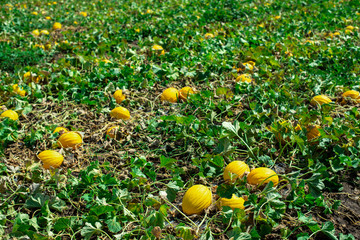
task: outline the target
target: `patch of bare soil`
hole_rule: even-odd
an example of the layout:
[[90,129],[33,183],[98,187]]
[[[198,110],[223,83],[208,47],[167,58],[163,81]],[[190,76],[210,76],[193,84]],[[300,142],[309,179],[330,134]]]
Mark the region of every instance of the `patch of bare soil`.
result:
[[343,191],[339,193],[333,193],[329,194],[331,198],[338,199],[336,200],[341,200],[341,206],[336,210],[334,212],[330,217],[331,221],[334,223],[336,231],[346,234],[352,234],[356,239],[360,239],[360,183],[354,183],[354,185],[344,182],[343,185]]

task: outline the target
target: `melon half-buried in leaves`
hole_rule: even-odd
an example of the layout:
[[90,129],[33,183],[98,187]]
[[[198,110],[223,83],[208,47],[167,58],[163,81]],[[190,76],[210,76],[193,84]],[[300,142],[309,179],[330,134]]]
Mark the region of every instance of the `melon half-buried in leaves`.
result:
[[110,137],[111,138],[116,138],[116,136],[119,130],[119,126],[115,126],[111,127],[107,130],[106,135]]
[[251,76],[248,74],[242,74],[240,75],[236,78],[237,83],[238,82],[240,82],[251,83],[252,81]]
[[360,93],[358,91],[352,90],[351,90],[344,92],[342,95],[343,99],[342,103],[346,103],[345,98],[350,98],[357,103],[360,103]]
[[190,87],[184,87],[179,91],[179,95],[180,99],[185,100],[187,99],[190,94],[194,94],[194,92],[192,88]]
[[60,134],[58,135],[63,135],[61,134],[65,133],[69,131],[67,128],[61,127],[56,127],[54,131],[53,130],[53,134],[58,133]]
[[158,55],[164,55],[165,53],[165,51],[162,46],[161,46],[157,44],[156,44],[152,46],[152,50],[156,52],[157,52]]
[[308,141],[312,141],[312,140],[317,138],[321,136],[321,134],[319,130],[321,127],[319,125],[316,125],[312,126],[308,126],[306,130],[307,130],[307,139]]
[[285,134],[289,132],[289,130],[294,129],[295,132],[297,132],[302,130],[301,126],[298,124],[294,127],[292,123],[291,122],[287,120],[282,120],[284,121],[277,122],[273,124],[274,125],[270,127],[270,131],[274,133],[277,141],[282,143],[283,144],[290,141],[290,137],[289,136],[285,139],[283,139],[283,135],[285,132]]
[[44,169],[58,168],[62,163],[64,158],[59,152],[52,150],[46,150],[38,154],[38,158],[42,161]]
[[214,34],[210,33],[206,33],[204,36],[205,39],[210,39],[215,37]]
[[233,209],[239,208],[240,209],[244,209],[244,204],[245,200],[243,198],[239,197],[238,197],[234,194],[233,194],[231,199],[223,198],[220,199],[220,205],[223,206],[228,206]]
[[314,97],[313,97],[310,103],[311,103],[311,105],[315,106],[324,104],[328,104],[332,102],[332,100],[328,97],[325,95],[318,95]]
[[203,185],[195,185],[188,189],[183,198],[182,205],[183,212],[188,215],[196,214],[200,214],[202,211],[209,207],[212,201],[212,194],[209,188]]
[[126,96],[124,94],[123,96],[123,91],[121,90],[117,90],[113,95],[114,99],[115,97],[116,103],[120,104],[124,99],[125,101]]
[[5,118],[9,118],[15,121],[18,120],[19,116],[18,115],[15,111],[11,110],[7,110],[3,112],[0,116],[1,117]]
[[249,70],[252,71],[254,69],[255,65],[256,65],[254,61],[249,61],[244,63],[243,64],[244,68],[245,66],[245,70]]
[[223,174],[223,177],[225,181],[234,182],[239,178],[242,178],[244,174],[250,172],[250,168],[249,167],[245,162],[241,161],[234,161],[230,163],[226,166],[226,167]]
[[11,87],[13,88],[13,92],[18,94],[23,97],[26,95],[26,91],[19,87],[18,84],[15,84]]
[[277,174],[272,170],[268,168],[264,167],[261,167],[253,169],[247,177],[247,182],[252,185],[265,185],[271,181],[273,182],[274,186],[275,186],[278,184],[279,180],[279,178]]
[[75,149],[82,145],[82,137],[79,133],[71,131],[69,132],[64,133],[59,137],[58,142],[61,148],[71,148]]

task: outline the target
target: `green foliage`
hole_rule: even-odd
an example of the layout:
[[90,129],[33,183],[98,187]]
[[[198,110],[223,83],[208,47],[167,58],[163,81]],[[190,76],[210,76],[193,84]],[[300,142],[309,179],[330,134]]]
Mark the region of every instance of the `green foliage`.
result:
[[[353,226],[359,217],[348,210],[352,208],[342,196],[352,196],[359,182],[360,116],[357,101],[340,97],[347,90],[359,90],[360,56],[357,1],[248,1],[226,0],[158,1],[72,0],[59,2],[49,1],[11,1],[0,3],[0,114],[7,108],[19,111],[20,120],[0,119],[0,238],[59,239],[203,239],[233,238],[237,240],[274,238],[283,239],[329,239],[352,240],[358,237]],[[44,150],[55,149],[59,133],[52,134],[58,125],[83,133],[85,142],[79,149],[59,149],[65,158],[64,163],[59,169],[44,170],[35,155]],[[245,161],[251,168],[266,167],[273,169],[280,177],[279,185],[250,186],[245,176],[232,184],[223,181],[223,169],[233,160]],[[204,184],[212,189],[214,205],[198,216],[187,217],[182,214],[181,201],[186,190],[194,184]],[[180,100],[175,104],[160,102],[160,94],[167,87],[181,88],[189,85],[198,90],[185,101]],[[231,198],[234,194],[245,199],[245,210],[219,205],[219,198]],[[120,105],[130,110],[131,121],[117,121],[109,117],[109,111]],[[311,98],[320,94],[328,95],[334,102],[320,106],[310,106]],[[106,129],[119,124],[119,135],[116,139],[104,138]],[[121,88],[127,98],[118,105],[112,94]],[[308,139],[310,128],[319,125],[319,136],[312,140]],[[252,83],[235,82],[239,74],[249,74]],[[21,96],[13,90],[14,83],[25,90],[27,95]],[[165,54],[152,50],[154,44],[162,45]],[[52,30],[54,21],[62,24],[62,30]],[[38,36],[32,33],[35,29],[50,31]],[[339,226],[345,221],[349,229]],[[209,32],[213,37],[204,37]]]

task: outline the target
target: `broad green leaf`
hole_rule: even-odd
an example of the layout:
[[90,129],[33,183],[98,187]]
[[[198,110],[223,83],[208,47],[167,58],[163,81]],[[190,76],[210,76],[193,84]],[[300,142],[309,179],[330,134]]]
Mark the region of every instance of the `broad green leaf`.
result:
[[49,196],[39,193],[34,196],[30,196],[30,198],[26,200],[25,205],[26,208],[40,208],[45,204],[48,199],[49,201]]
[[195,238],[195,236],[192,229],[191,228],[186,226],[179,225],[177,226],[176,227],[177,236],[184,240],[191,240]]
[[118,219],[116,218],[118,217],[114,217],[104,222],[107,224],[109,231],[114,232],[112,233],[116,233],[119,232],[122,228],[122,227]]
[[89,240],[95,233],[95,235],[100,233],[101,231],[102,225],[98,222],[96,222],[94,227],[93,225],[89,223],[85,223],[85,225],[81,230],[81,234],[84,238],[85,240]]
[[58,232],[61,231],[65,230],[69,228],[71,228],[71,224],[69,223],[71,223],[70,218],[66,218],[62,217],[58,219],[57,219],[53,227],[54,227],[54,230]]
[[99,216],[103,214],[109,213],[114,211],[115,210],[114,207],[107,205],[99,205],[101,206],[96,206],[91,208],[90,210],[90,214],[95,214],[93,215]]
[[171,158],[169,158],[164,156],[160,156],[160,165],[161,167],[165,167],[170,170],[171,169],[173,168],[171,167],[173,164],[174,163],[178,160]]

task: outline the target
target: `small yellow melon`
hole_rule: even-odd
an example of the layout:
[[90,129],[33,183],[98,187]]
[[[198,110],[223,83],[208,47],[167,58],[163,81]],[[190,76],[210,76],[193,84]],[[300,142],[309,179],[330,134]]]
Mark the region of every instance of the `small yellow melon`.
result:
[[321,127],[317,125],[313,126],[308,126],[307,129],[307,139],[308,141],[312,141],[312,140],[317,138],[321,136],[321,134],[319,130]]
[[328,104],[332,102],[332,100],[328,97],[325,95],[318,95],[314,97],[313,97],[310,103],[311,103],[311,105],[315,106],[324,104]]
[[120,104],[124,99],[125,101],[126,96],[124,95],[123,94],[122,90],[117,90],[113,95],[113,96],[118,104]]
[[69,132],[64,133],[59,137],[58,142],[60,146],[60,147],[67,148],[71,148],[75,149],[79,147],[83,142],[82,137],[79,133],[71,131]]
[[223,174],[223,177],[225,181],[234,182],[239,178],[242,178],[245,173],[250,172],[250,168],[249,167],[245,162],[241,161],[234,161],[230,163],[226,166],[226,167]]
[[3,112],[0,116],[1,117],[5,118],[6,117],[11,119],[15,121],[18,120],[19,116],[18,115],[15,111],[11,110],[7,110]]
[[40,36],[40,32],[37,28],[36,30],[34,30],[33,29],[32,34],[37,37]]
[[157,44],[156,44],[152,46],[152,50],[157,52],[159,56],[160,55],[164,55],[165,53],[165,51],[162,46],[161,46]]
[[251,71],[253,70],[255,66],[255,62],[251,61],[249,61],[242,64],[246,67],[245,68]]
[[47,30],[42,30],[39,32],[43,35],[49,35],[49,31]]
[[209,207],[212,201],[212,194],[209,188],[203,185],[195,185],[188,189],[183,198],[182,203],[182,208],[184,213],[188,215],[197,214],[199,214],[204,210]]
[[126,120],[130,119],[130,113],[126,108],[122,107],[117,107],[115,108],[111,111],[110,116],[115,118],[117,119],[121,119]]
[[119,130],[119,126],[115,126],[111,127],[107,130],[106,135],[110,137],[111,138],[116,138],[116,136]]
[[279,178],[277,174],[272,170],[268,168],[264,167],[261,167],[253,169],[247,177],[247,182],[252,185],[259,185],[266,184],[271,181],[273,182],[274,186],[275,186],[278,184],[279,180]]
[[238,82],[240,82],[251,83],[252,81],[252,80],[249,74],[242,74],[240,75],[236,78],[237,83]]
[[185,100],[187,99],[190,94],[194,94],[194,92],[192,88],[190,87],[185,87],[183,88],[179,91],[179,95],[180,99]]
[[347,30],[352,31],[356,28],[350,25],[345,28]]
[[244,204],[245,200],[243,198],[239,197],[238,197],[234,194],[233,194],[231,199],[223,198],[220,199],[220,205],[223,206],[228,206],[232,208],[233,209],[239,208],[240,209],[245,209]]
[[345,98],[350,98],[356,102],[356,103],[360,103],[360,93],[358,91],[352,90],[351,90],[344,92],[342,95],[343,99],[342,103],[346,103]]
[[56,21],[53,25],[53,30],[60,30],[62,27],[61,23],[57,22]]
[[164,90],[161,96],[161,100],[163,101],[172,102],[170,103],[175,103],[178,101],[179,95],[179,91],[177,89],[170,87],[172,88],[168,88]]
[[61,134],[65,133],[69,131],[67,128],[61,127],[56,127],[54,131],[53,130],[53,135],[55,133],[59,133],[59,135],[63,135]]
[[204,39],[210,39],[215,37],[214,34],[210,33],[206,33],[204,37],[206,38]]
[[46,150],[38,154],[38,158],[42,161],[44,169],[58,168],[62,163],[64,159],[64,158],[59,152],[52,150]]

